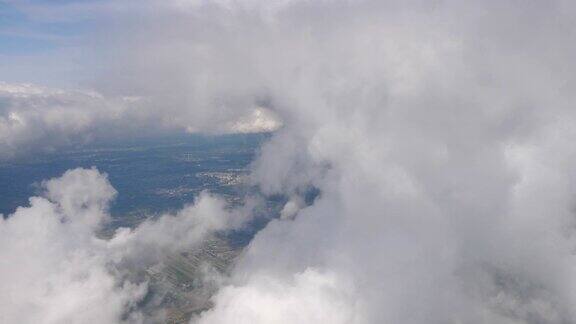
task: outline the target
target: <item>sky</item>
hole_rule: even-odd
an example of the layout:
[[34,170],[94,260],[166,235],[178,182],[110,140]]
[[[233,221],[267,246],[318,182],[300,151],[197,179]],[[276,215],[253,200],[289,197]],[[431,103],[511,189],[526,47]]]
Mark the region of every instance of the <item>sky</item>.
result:
[[70,86],[75,82],[79,81],[78,68],[73,61],[77,60],[79,48],[82,38],[93,31],[97,23],[91,16],[77,17],[71,15],[64,17],[53,16],[51,12],[60,11],[63,6],[79,3],[68,1],[0,1],[0,55],[2,59],[0,65],[0,73],[3,77],[3,81],[18,82],[30,82],[48,85]]
[[[4,2],[13,29],[63,39],[49,44],[18,37],[1,51],[16,64],[2,63],[0,90],[0,158],[8,161],[100,138],[122,138],[144,133],[178,132],[221,133],[273,131],[252,165],[249,180],[264,196],[281,194],[289,198],[281,218],[272,220],[247,246],[229,277],[222,278],[211,309],[192,319],[192,323],[315,323],[360,324],[383,323],[428,324],[432,323],[561,324],[576,322],[576,238],[574,210],[576,191],[575,108],[576,4],[567,0],[539,1],[309,0],[103,1],[93,2]],[[107,207],[116,194],[105,175],[94,169],[76,169],[44,182],[42,192],[0,223],[0,286],[9,287],[0,298],[0,313],[5,322],[90,323],[154,323],[136,307],[146,294],[146,285],[125,275],[133,264],[151,265],[161,262],[163,253],[189,248],[213,232],[237,228],[250,219],[252,203],[235,210],[209,192],[184,209],[133,229],[122,229],[106,240],[94,235],[109,217]],[[312,187],[320,193],[310,206],[302,202]]]
[[[0,121],[0,159],[23,157],[35,150],[53,152],[56,148],[96,140],[109,140],[117,136],[129,136],[178,132],[202,132],[214,134],[241,132],[259,132],[277,129],[282,122],[273,112],[253,101],[244,109],[226,108],[227,114],[218,112],[199,114],[185,108],[189,99],[171,92],[185,93],[186,82],[179,80],[177,75],[165,82],[165,88],[153,86],[148,77],[127,69],[140,69],[134,65],[139,61],[121,62],[131,48],[130,43],[140,40],[138,28],[153,28],[156,12],[170,11],[171,16],[179,6],[177,2],[152,2],[93,0],[87,1],[17,1],[0,1],[0,110],[5,118]],[[143,56],[142,65],[148,59]]]

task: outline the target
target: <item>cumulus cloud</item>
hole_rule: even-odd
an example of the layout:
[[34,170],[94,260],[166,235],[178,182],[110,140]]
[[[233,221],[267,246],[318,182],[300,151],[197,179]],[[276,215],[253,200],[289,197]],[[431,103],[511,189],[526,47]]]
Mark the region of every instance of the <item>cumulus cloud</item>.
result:
[[227,312],[213,311],[207,311],[203,316],[203,323],[276,323],[280,324],[297,323],[350,323],[360,321],[363,315],[360,305],[355,305],[356,293],[353,286],[331,273],[319,273],[313,269],[309,269],[297,275],[290,281],[279,280],[273,277],[253,277],[254,281],[245,287],[227,287],[220,293],[219,298],[220,307],[226,308]]
[[30,85],[0,83],[0,157],[5,158],[15,157],[22,153],[28,153],[40,150],[52,150],[68,143],[76,142],[80,143],[89,139],[96,123],[112,120],[122,112],[123,108],[121,103],[108,102],[101,96],[95,93],[85,92],[69,92]]
[[[284,125],[262,149],[250,178],[267,194],[281,193],[291,197],[282,219],[272,221],[250,242],[229,281],[214,298],[215,307],[192,320],[199,323],[331,322],[336,323],[570,323],[576,321],[576,261],[574,257],[574,224],[576,113],[573,107],[576,6],[570,1],[525,2],[509,1],[291,1],[148,1],[136,20],[118,10],[118,20],[97,44],[100,57],[94,87],[106,97],[131,96],[147,98],[142,108],[166,123],[206,132],[252,113],[255,106],[269,109],[282,120]],[[143,228],[122,233],[104,245],[120,244],[119,255],[128,255],[151,242],[170,247],[176,243],[154,238],[164,232],[185,239],[187,234],[168,221],[157,223],[158,232]],[[140,285],[122,288],[115,302],[103,297],[101,306],[116,318],[128,300],[138,300]],[[55,239],[54,255],[42,250],[37,253],[59,264],[75,255],[66,249],[73,244],[57,244],[73,234],[67,233]],[[53,210],[54,202],[35,197],[30,208],[20,210],[2,224],[5,228],[38,208]],[[28,238],[24,229],[41,230],[31,219],[28,226],[13,226],[1,240]],[[321,193],[309,207],[302,203],[305,191],[313,186]],[[35,273],[16,273],[15,283],[37,284]],[[16,243],[4,242],[3,250],[21,253]],[[9,305],[25,305],[22,297]],[[52,222],[65,229],[72,224]],[[30,271],[49,271],[32,265]],[[210,220],[211,227],[220,228],[217,221]],[[7,316],[17,316],[20,312],[11,310]]]
[[119,228],[110,240],[98,236],[98,229],[108,221],[108,205],[117,193],[109,183],[106,176],[95,169],[74,169],[66,172],[62,177],[43,182],[44,192],[42,196],[30,198],[30,206],[18,208],[14,214],[0,220],[0,281],[3,291],[0,295],[0,322],[7,323],[139,323],[148,321],[136,306],[147,295],[147,282],[140,280],[135,280],[128,267],[137,263],[140,270],[162,261],[162,255],[189,250],[215,232],[241,223],[240,214],[226,211],[224,202],[206,193],[199,196],[195,205],[191,205],[172,215],[165,215],[156,220],[149,220],[134,229]]
[[204,132],[209,128],[211,133],[242,133],[269,132],[277,129],[282,125],[276,115],[263,107],[251,106],[242,114],[221,118],[209,126],[199,127],[194,120],[194,115],[187,112],[193,107],[183,106],[169,114],[167,114],[148,103],[147,97],[121,96],[105,96],[93,90],[69,90],[50,88],[28,84],[0,83],[0,159],[8,159],[20,157],[38,152],[51,152],[67,146],[84,144],[97,139],[106,140],[122,137],[138,136],[144,134],[153,135],[168,132]]

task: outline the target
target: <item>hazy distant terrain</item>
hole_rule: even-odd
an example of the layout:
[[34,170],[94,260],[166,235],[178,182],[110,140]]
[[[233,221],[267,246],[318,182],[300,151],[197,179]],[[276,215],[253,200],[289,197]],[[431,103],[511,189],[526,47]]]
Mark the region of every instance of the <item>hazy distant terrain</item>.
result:
[[[96,144],[57,154],[52,154],[0,164],[0,212],[6,216],[12,213],[17,206],[26,206],[28,197],[38,193],[41,181],[59,176],[67,169],[79,167],[95,167],[107,173],[110,181],[119,193],[111,208],[112,220],[102,232],[102,236],[110,236],[118,227],[133,227],[146,219],[182,208],[184,204],[192,203],[197,194],[205,189],[223,196],[233,205],[238,204],[244,196],[255,189],[248,187],[245,181],[250,163],[254,158],[258,148],[268,135],[261,134],[208,137],[189,135],[149,140],[144,139],[117,144]],[[225,237],[213,236],[196,249],[182,253],[166,255],[163,262],[150,268],[135,269],[135,275],[149,282],[149,293],[142,306],[151,313],[164,309],[167,323],[186,323],[192,314],[210,307],[209,298],[215,289],[214,284],[204,279],[209,271],[214,277],[226,274],[233,260],[237,257],[255,228],[242,232],[232,233]],[[269,206],[262,211],[260,222],[277,212],[279,201],[269,200]]]
[[180,208],[183,204],[191,202],[196,194],[203,190],[209,190],[226,196],[233,200],[246,189],[241,186],[241,179],[247,172],[248,165],[254,159],[258,146],[269,136],[263,134],[208,137],[187,135],[149,139],[143,139],[110,144],[104,143],[91,145],[52,154],[23,158],[19,160],[0,163],[0,213],[6,215],[13,212],[16,207],[26,205],[29,197],[37,193],[39,181],[59,176],[67,169],[81,167],[96,167],[102,172],[107,173],[110,181],[119,193],[111,209],[117,226],[131,224],[144,214],[151,214]]

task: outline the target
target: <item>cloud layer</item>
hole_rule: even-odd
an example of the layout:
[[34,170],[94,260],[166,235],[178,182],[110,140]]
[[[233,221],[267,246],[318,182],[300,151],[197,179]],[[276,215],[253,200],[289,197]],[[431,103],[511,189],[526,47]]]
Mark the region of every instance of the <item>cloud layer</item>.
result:
[[152,104],[150,99],[146,97],[120,96],[106,96],[93,90],[68,90],[42,87],[29,84],[0,83],[0,160],[17,158],[35,153],[52,152],[67,146],[84,144],[96,140],[109,140],[146,135],[151,136],[172,132],[245,133],[274,131],[282,125],[275,114],[262,107],[251,106],[238,115],[221,117],[218,121],[198,123],[194,114],[188,112],[194,110],[193,106],[182,106],[168,114],[159,107]]
[[[215,297],[215,308],[196,320],[201,323],[309,323],[326,321],[338,323],[565,323],[574,321],[573,194],[573,130],[571,58],[573,35],[565,31],[573,26],[573,6],[563,1],[522,7],[511,2],[445,2],[434,5],[424,2],[313,2],[295,1],[272,9],[260,3],[195,6],[191,13],[153,27],[149,36],[163,44],[160,54],[171,51],[170,43],[189,44],[185,62],[158,59],[159,52],[150,51],[161,63],[189,66],[217,79],[208,90],[211,97],[224,98],[233,94],[242,103],[264,98],[286,124],[263,149],[260,159],[256,161],[253,177],[265,192],[299,195],[312,185],[322,192],[313,205],[299,211],[293,220],[275,220],[256,236],[234,273],[233,282]],[[181,82],[194,88],[202,80],[191,74],[191,83]]]
[[[498,323],[570,323],[576,321],[576,281],[574,251],[574,225],[576,112],[573,108],[576,7],[571,1],[526,2],[508,1],[208,1],[149,2],[134,20],[119,10],[105,40],[96,41],[100,58],[95,88],[106,97],[131,96],[146,97],[145,111],[177,124],[183,119],[192,130],[209,131],[263,106],[283,120],[284,127],[276,132],[253,165],[252,181],[266,193],[281,193],[291,197],[282,219],[272,221],[250,243],[227,285],[214,297],[215,307],[192,320],[199,323]],[[22,209],[2,224],[6,228],[7,254],[21,253],[16,242],[45,219],[81,205],[35,198],[30,208]],[[160,221],[150,232],[146,226],[127,236],[139,244],[123,243],[121,234],[116,239],[121,255],[130,255],[149,240],[164,247],[174,243],[153,237],[187,237],[188,233],[163,236],[176,228]],[[129,286],[101,305],[113,320],[139,295],[140,286]],[[47,262],[73,262],[72,244],[57,243],[75,236],[64,232],[49,252],[42,250],[37,254],[51,256]],[[13,282],[36,286],[35,277],[50,278],[43,273],[26,275]],[[301,203],[312,186],[321,193],[310,207]],[[29,225],[14,225],[37,209],[43,210]],[[90,213],[100,211],[101,200],[89,200]],[[75,222],[52,222],[54,227],[68,230]],[[26,266],[36,272],[57,268],[39,265]],[[81,243],[82,251],[92,251],[92,243]],[[73,282],[76,276],[68,275],[62,281]],[[20,312],[12,310],[3,313],[16,317]]]

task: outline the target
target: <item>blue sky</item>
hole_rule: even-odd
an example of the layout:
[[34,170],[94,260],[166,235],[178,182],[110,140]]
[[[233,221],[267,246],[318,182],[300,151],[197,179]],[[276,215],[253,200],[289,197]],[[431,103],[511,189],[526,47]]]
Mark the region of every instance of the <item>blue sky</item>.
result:
[[64,0],[0,0],[0,81],[13,82],[27,82],[51,85],[69,85],[76,82],[78,77],[76,65],[80,46],[89,34],[95,30],[98,22],[98,17],[91,8],[102,2],[93,0],[76,1]]
[[46,21],[38,20],[10,4],[4,3],[0,3],[0,45],[0,53],[5,54],[25,54],[34,53],[45,50],[49,50],[68,45],[73,37],[78,36],[85,30],[84,23],[76,21],[70,22]]

